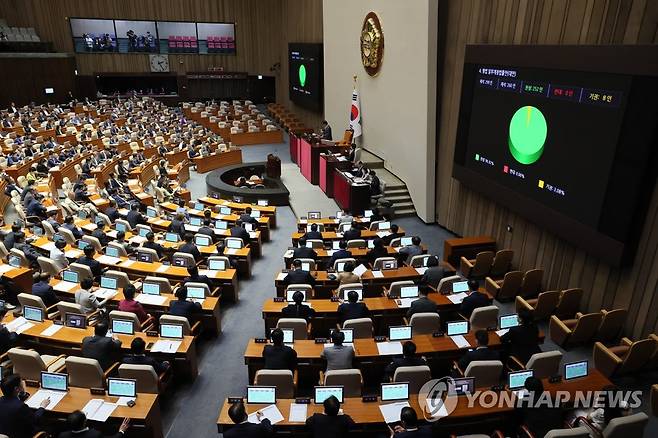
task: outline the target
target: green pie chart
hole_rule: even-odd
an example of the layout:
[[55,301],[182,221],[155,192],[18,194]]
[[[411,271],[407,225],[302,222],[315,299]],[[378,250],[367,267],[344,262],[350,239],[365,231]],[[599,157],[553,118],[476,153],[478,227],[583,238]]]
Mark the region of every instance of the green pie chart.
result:
[[299,66],[298,73],[299,80],[301,87],[304,87],[305,86],[306,78],[306,69],[304,65],[302,64]]
[[540,158],[543,152],[547,134],[547,125],[546,120],[543,114],[538,108],[531,106],[525,106],[518,109],[511,118],[509,126],[509,135],[508,142],[510,151],[512,155],[519,163],[527,165],[532,164]]

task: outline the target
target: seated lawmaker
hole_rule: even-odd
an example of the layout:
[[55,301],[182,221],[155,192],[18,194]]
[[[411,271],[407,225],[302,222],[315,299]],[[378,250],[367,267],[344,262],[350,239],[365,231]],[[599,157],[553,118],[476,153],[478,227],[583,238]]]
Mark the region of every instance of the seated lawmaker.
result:
[[355,428],[355,423],[349,415],[344,414],[340,414],[340,401],[333,395],[324,400],[323,405],[324,413],[315,413],[306,419],[306,426],[313,438],[323,438],[346,437],[350,436],[350,431]]
[[284,336],[282,329],[276,328],[271,333],[270,337],[272,341],[272,344],[265,345],[262,354],[264,361],[264,369],[279,370],[283,370],[287,369],[293,371],[297,368],[297,354],[295,350],[289,346],[283,344]]
[[350,261],[345,263],[343,268],[343,272],[338,273],[337,277],[339,285],[355,283],[361,283],[361,278],[355,274],[353,272],[355,268],[354,263]]
[[407,318],[411,318],[412,315],[416,313],[425,313],[429,312],[436,313],[438,312],[438,307],[436,303],[428,297],[430,290],[428,286],[424,285],[419,285],[419,298],[413,301],[407,313]]
[[345,337],[344,331],[334,330],[331,334],[331,340],[334,345],[325,346],[321,354],[322,359],[326,359],[327,365],[326,371],[348,369],[353,368],[354,348],[350,346],[343,345]]
[[81,352],[83,357],[97,360],[103,370],[107,370],[113,363],[117,359],[121,349],[121,341],[114,337],[106,337],[109,328],[106,322],[99,322],[94,328],[94,335],[83,338]]
[[410,341],[405,341],[402,347],[403,355],[401,358],[394,358],[390,364],[386,366],[385,375],[391,382],[398,367],[417,366],[427,365],[426,360],[422,357],[416,356],[416,346],[414,342]]
[[171,367],[169,361],[159,361],[145,354],[146,343],[141,337],[135,337],[131,343],[131,354],[124,357],[121,363],[133,365],[150,365],[157,374],[161,374]]
[[142,243],[142,247],[154,250],[156,253],[158,258],[161,259],[165,253],[165,248],[161,245],[155,241],[155,234],[151,231],[149,231],[146,236],[146,242]]
[[49,284],[50,280],[50,274],[46,272],[38,273],[38,272],[33,275],[33,279],[32,294],[40,298],[43,302],[46,307],[50,307],[56,304],[60,301],[54,291],[53,287]]
[[302,270],[302,262],[298,259],[293,260],[293,270],[290,271],[282,281],[283,285],[287,286],[291,284],[308,284],[315,288],[315,278],[307,271]]
[[263,418],[263,414],[258,411],[256,413],[256,417],[259,422],[258,424],[250,423],[243,402],[236,402],[229,407],[228,412],[229,417],[235,424],[235,425],[223,433],[224,438],[266,438],[272,435],[273,429],[270,420],[266,418]]
[[31,438],[41,429],[40,424],[45,412],[45,408],[49,406],[51,401],[50,397],[45,398],[40,404],[39,409],[33,410],[24,403],[27,396],[23,382],[19,374],[13,374],[3,378],[0,387],[3,396],[0,399],[0,434],[6,435],[12,438]]
[[334,252],[328,262],[326,267],[332,269],[336,260],[344,258],[352,258],[352,254],[351,251],[347,250],[347,242],[344,238],[339,241],[339,249]]
[[379,238],[375,238],[373,242],[373,247],[366,254],[366,259],[371,268],[373,267],[375,262],[377,258],[385,257],[389,257],[388,251],[384,244],[383,240]]
[[83,249],[84,255],[79,258],[76,262],[77,263],[88,266],[97,282],[99,280],[102,273],[102,269],[100,263],[94,259],[95,252],[96,253],[95,249],[92,245],[88,245]]
[[349,240],[357,239],[361,238],[361,230],[360,230],[358,222],[354,221],[352,221],[351,226],[351,228],[343,234],[343,239],[344,239],[349,242]]
[[65,217],[63,226],[62,227],[72,232],[73,235],[75,239],[81,239],[84,234],[83,233],[74,223],[74,217],[69,215]]
[[101,246],[107,246],[111,239],[104,231],[106,225],[104,220],[99,218],[96,222],[97,228],[92,232],[92,236],[99,240]]
[[418,236],[412,236],[412,244],[404,247],[400,249],[399,253],[404,256],[407,264],[411,264],[411,260],[414,256],[424,254],[421,245],[421,238]]
[[[86,415],[82,411],[76,410],[67,416],[67,426],[69,430],[61,433],[57,436],[60,438],[102,438],[105,436],[99,431],[88,427]],[[123,437],[130,426],[130,418],[124,418],[117,433],[109,436],[108,438],[119,438]]]
[[199,283],[206,284],[211,291],[213,287],[210,278],[206,275],[200,275],[199,270],[197,266],[189,266],[187,268],[188,276],[183,279],[183,284],[192,283]]
[[430,425],[419,425],[418,417],[416,412],[413,408],[406,406],[401,409],[400,418],[400,424],[393,427],[391,437],[394,438],[433,438],[433,433]]
[[202,256],[198,248],[194,242],[194,236],[190,233],[186,233],[184,239],[185,243],[177,251],[190,254],[194,257],[196,263],[201,260]]
[[231,237],[236,237],[242,239],[244,244],[248,244],[250,240],[250,236],[248,231],[245,229],[242,220],[236,221],[234,226],[230,228],[229,232]]
[[500,340],[507,354],[517,357],[521,362],[525,364],[533,354],[541,352],[539,330],[534,320],[533,314],[525,308],[518,312],[519,325],[510,328],[508,332],[501,336]]
[[443,267],[441,267],[438,258],[435,256],[430,256],[427,260],[427,268],[424,273],[421,279],[420,283],[427,285],[435,289],[438,287],[439,282],[443,279],[445,275],[445,271]]
[[0,355],[4,354],[10,349],[14,347],[18,339],[18,335],[14,332],[10,332],[5,326],[2,322],[8,311],[5,304],[0,303]]
[[138,318],[141,324],[148,319],[150,315],[146,313],[141,303],[137,302],[134,298],[136,293],[136,288],[132,284],[128,284],[123,290],[124,299],[121,300],[118,305],[118,311],[129,312],[135,314]]
[[310,230],[305,233],[303,237],[306,240],[321,240],[323,239],[322,234],[318,229],[318,224],[314,223],[310,225]]
[[281,310],[282,316],[285,318],[300,318],[304,319],[308,322],[315,314],[315,310],[310,307],[310,306],[303,304],[304,299],[304,295],[302,291],[297,291],[293,293],[293,303],[289,304]]
[[198,315],[201,311],[201,304],[196,302],[188,301],[187,298],[187,287],[181,286],[176,290],[175,295],[177,299],[171,302],[169,312],[170,315],[186,317],[190,324],[194,323]]
[[476,348],[469,351],[461,357],[457,363],[460,369],[464,372],[470,363],[473,361],[500,360],[500,356],[499,352],[488,348],[489,338],[489,333],[485,330],[477,330],[475,334],[476,342]]
[[148,220],[139,212],[139,203],[132,203],[130,210],[126,216],[126,219],[130,225],[134,229],[139,224],[147,224]]
[[306,247],[306,238],[302,237],[298,239],[298,246],[293,251],[293,259],[297,259],[304,258],[316,260],[317,258],[317,253],[311,248]]
[[358,302],[358,293],[352,290],[347,293],[347,301],[340,304],[337,309],[338,318],[341,325],[347,320],[361,318],[366,318],[370,316],[369,310],[367,306],[364,302]]
[[255,218],[251,216],[252,211],[252,207],[246,207],[244,213],[243,213],[239,216],[239,220],[243,222],[244,223],[250,223],[256,226],[258,225],[258,219]]
[[487,294],[479,291],[479,284],[477,280],[468,280],[468,285],[470,292],[468,296],[464,298],[460,306],[460,312],[463,316],[470,317],[472,313],[476,308],[481,307],[487,306],[491,304],[491,300]]

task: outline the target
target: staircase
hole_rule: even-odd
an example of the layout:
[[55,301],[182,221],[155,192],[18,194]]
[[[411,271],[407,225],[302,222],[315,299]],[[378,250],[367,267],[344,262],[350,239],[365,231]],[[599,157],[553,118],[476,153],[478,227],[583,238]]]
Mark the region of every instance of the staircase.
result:
[[405,183],[390,172],[384,168],[384,161],[380,158],[366,150],[362,149],[360,159],[371,169],[375,169],[378,177],[386,183],[384,194],[384,198],[392,202],[395,217],[416,216],[416,211]]

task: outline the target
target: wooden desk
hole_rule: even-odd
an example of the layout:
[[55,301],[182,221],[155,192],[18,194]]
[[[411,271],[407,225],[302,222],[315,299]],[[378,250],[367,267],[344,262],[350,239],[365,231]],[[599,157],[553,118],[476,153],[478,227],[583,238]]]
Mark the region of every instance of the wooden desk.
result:
[[[490,408],[486,408],[479,405],[469,406],[467,396],[459,396],[454,410],[449,416],[441,419],[437,422],[438,427],[447,426],[445,433],[451,432],[461,434],[473,432],[473,424],[488,421],[492,429],[497,428],[514,430],[516,423],[512,420],[511,415],[514,411],[514,407],[496,405]],[[350,415],[356,424],[357,430],[374,435],[379,431],[383,432],[388,430],[378,405],[385,403],[380,401],[372,403],[363,402],[361,398],[345,398],[344,402],[341,407],[346,415]],[[555,383],[549,383],[547,379],[543,379],[545,389],[554,395],[558,391],[564,391],[570,393],[572,400],[577,391],[599,391],[612,383],[596,370],[592,369],[587,377]],[[305,428],[305,423],[292,423],[288,421],[291,403],[295,403],[295,399],[280,399],[275,403],[285,419],[275,425],[275,432],[290,433],[297,433]],[[228,416],[229,402],[225,399],[219,413],[217,421],[218,432],[225,432],[235,425]],[[424,416],[416,395],[410,395],[409,404],[416,412],[421,421]],[[310,403],[307,413],[308,417],[314,414],[323,412],[323,405]],[[252,404],[245,404],[247,413],[250,414],[264,407],[264,405]],[[514,399],[511,393],[508,397]]]
[[231,134],[227,137],[222,136],[224,139],[229,138],[232,143],[239,146],[242,145],[269,144],[274,144],[283,143],[283,134],[282,130],[278,129],[274,131],[247,132]]
[[[317,249],[313,249],[316,253],[316,263],[321,263],[324,267],[335,250]],[[365,263],[365,259],[369,249],[367,248],[350,248],[350,252],[352,253],[352,258],[357,259],[357,262]],[[398,265],[403,260],[396,249],[387,245],[387,256],[398,258]],[[284,264],[289,267],[292,261],[292,256],[288,256],[288,254],[284,254]],[[427,253],[427,246],[421,243],[423,254]],[[292,249],[288,251],[292,254]]]
[[174,152],[167,152],[164,156],[164,157],[168,162],[170,165],[174,166],[183,161],[187,159],[187,149],[183,149],[185,150]]
[[334,198],[334,170],[349,170],[352,166],[352,162],[346,159],[344,160],[340,160],[332,154],[330,155],[321,154],[319,160],[319,185],[328,197]]
[[[322,240],[326,242],[338,241],[343,240],[343,233],[338,233],[335,231],[322,231]],[[372,230],[361,230],[361,235],[360,239],[367,240],[373,240],[379,238],[378,231]],[[305,235],[305,231],[303,232],[292,233],[292,244],[296,246],[299,239]],[[400,237],[404,236],[405,232],[400,226],[398,233]]]
[[486,251],[496,251],[496,242],[494,238],[489,236],[475,236],[462,238],[446,239],[444,242],[444,249],[443,256],[445,260],[455,266],[459,266],[461,257],[463,256],[469,259],[474,259],[479,252]]
[[[15,286],[17,290],[13,291],[17,294],[22,292],[25,293],[31,293],[33,282],[33,278],[32,280],[33,273],[32,269],[23,267],[16,268],[12,267],[12,269],[5,272],[1,274],[4,278],[12,282]],[[8,265],[0,261],[0,266],[3,266],[3,268]]]
[[199,173],[205,173],[225,166],[242,163],[242,154],[240,149],[235,149],[224,152],[217,152],[205,157],[197,157],[192,160],[196,166],[196,171]]
[[[315,223],[324,225],[325,231],[333,231],[337,230],[340,224],[340,220],[337,218],[330,218],[312,219],[302,219],[297,222],[297,227],[300,232],[306,229],[306,225]],[[371,221],[366,218],[355,216],[353,220],[365,227],[369,227]]]
[[[131,426],[127,434],[129,436],[160,438],[164,437],[162,426],[161,413],[157,394],[139,393],[135,400],[135,404],[132,408],[125,406],[118,406],[109,418],[107,423],[113,423],[114,430],[118,429],[123,418],[131,418]],[[118,398],[107,396],[93,395],[85,388],[69,387],[68,393],[57,405],[46,412],[45,418],[63,421],[71,413],[77,410],[81,410],[91,399],[101,399],[108,402],[115,403]],[[34,388],[27,388],[32,393],[36,392]]]
[[211,206],[226,206],[237,212],[242,213],[248,207],[254,210],[260,211],[262,216],[267,216],[270,220],[270,224],[271,228],[276,228],[276,206],[261,206],[254,204],[246,203],[242,203],[221,199],[217,199],[210,197],[199,198],[199,202]]
[[334,181],[334,198],[342,210],[350,212],[353,215],[362,215],[365,209],[369,208],[370,204],[370,188],[369,184],[354,184],[343,172],[335,170],[333,175]]

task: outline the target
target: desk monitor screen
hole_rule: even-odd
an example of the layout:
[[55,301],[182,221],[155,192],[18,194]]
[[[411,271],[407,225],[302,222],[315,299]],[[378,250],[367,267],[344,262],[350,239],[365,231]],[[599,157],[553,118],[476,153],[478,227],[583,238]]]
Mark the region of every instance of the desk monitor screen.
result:
[[308,219],[321,219],[321,212],[317,211],[312,211],[308,212]]
[[[294,330],[292,329],[282,328],[281,331],[282,331],[284,336],[283,340],[284,344],[290,344],[294,343]],[[271,337],[271,332],[276,329],[271,329],[270,332],[270,339]]]
[[378,229],[381,230],[386,230],[390,229],[391,225],[389,221],[385,221],[378,224]]
[[56,242],[62,240],[60,241],[65,241],[65,239],[61,234],[57,233],[53,235],[53,241]]
[[117,289],[117,279],[112,277],[102,276],[101,279],[100,284],[101,288],[115,290]]
[[504,315],[499,317],[499,325],[500,329],[508,329],[512,327],[515,327],[519,325],[518,315],[516,314],[511,314],[509,315]]
[[469,290],[468,283],[467,281],[460,281],[452,283],[452,285],[453,293],[457,293],[466,292]]
[[137,252],[137,257],[138,261],[146,263],[152,263],[153,261],[153,255],[149,253],[141,251]]
[[179,238],[179,235],[175,233],[168,232],[165,236],[165,240],[168,242],[178,242]]
[[183,325],[179,324],[160,324],[160,337],[167,338],[179,339],[183,339]]
[[143,238],[147,238],[146,237],[151,230],[149,229],[140,227],[139,230],[139,236]]
[[188,298],[195,299],[204,299],[205,297],[205,288],[201,287],[189,286],[187,286],[187,294]]
[[374,247],[374,240],[368,240],[366,241],[368,249],[373,249]]
[[120,232],[121,231],[126,232],[126,228],[125,224],[121,223],[116,223],[115,226],[116,231]]
[[417,285],[412,285],[414,286],[404,286],[400,288],[400,297],[403,298],[415,298],[419,296],[419,289]]
[[199,211],[203,211],[204,209],[204,205],[201,203],[198,202],[194,204],[194,209]]
[[340,242],[341,241],[336,240],[332,241],[332,249],[335,250],[339,250],[340,248]]
[[382,269],[386,270],[397,269],[397,261],[395,260],[392,260],[388,261],[384,261],[382,265]]
[[371,210],[365,210],[364,213],[364,217],[368,218],[372,216],[373,215],[373,211]]
[[157,217],[157,211],[155,208],[148,206],[147,207],[146,211],[147,217],[153,218]]
[[351,288],[349,289],[343,289],[341,293],[341,299],[347,301],[349,292],[354,291],[357,293],[358,297],[358,301],[363,301],[363,289],[359,288]]
[[88,246],[89,246],[89,243],[83,240],[79,240],[81,241],[78,241],[78,249],[83,250]]
[[311,270],[311,264],[308,262],[302,262],[302,270],[308,272],[312,271]]
[[[353,343],[353,333],[354,329],[350,328],[341,328],[340,331],[344,334],[344,338],[343,343],[345,344],[349,343]],[[336,331],[337,330],[331,330],[331,334]]]
[[244,223],[245,230],[249,232],[255,231],[254,230],[254,225],[250,223]]
[[260,210],[252,210],[250,214],[251,217],[254,218],[259,218],[261,217],[261,213]]
[[229,207],[223,206],[224,207],[220,207],[219,213],[223,215],[231,215],[231,210]]
[[198,235],[196,236],[195,237],[195,244],[199,246],[210,246],[211,242],[211,240],[209,236],[202,235]]
[[351,224],[349,223],[344,223],[339,226],[339,231],[343,233],[347,231],[351,228]]
[[43,311],[41,308],[29,306],[23,306],[23,315],[25,319],[32,321],[39,322],[43,322],[44,318],[43,317]]
[[464,335],[468,333],[469,329],[469,321],[458,321],[454,322],[447,322],[447,333],[449,336]]
[[464,377],[462,378],[457,378],[453,379],[454,386],[449,387],[449,395],[459,395],[472,394],[474,391],[474,377]]
[[300,292],[302,293],[304,298],[303,301],[307,301],[307,297],[306,290],[298,289],[289,289],[287,290],[286,291],[286,300],[289,302],[293,302],[293,296],[296,292]]
[[187,267],[188,265],[188,259],[184,257],[178,256],[174,256],[176,257],[172,257],[172,262],[174,266]]
[[112,257],[119,257],[119,252],[118,248],[109,246],[106,247],[105,255]]
[[79,210],[78,213],[78,218],[83,220],[87,218],[87,215],[85,211],[83,210]]
[[217,220],[215,223],[215,228],[217,229],[224,230],[228,229],[228,222],[221,220]]
[[337,211],[335,215],[335,217],[339,219],[343,217],[344,213],[341,211]]
[[313,249],[313,242],[311,241],[306,241],[305,246],[307,248]]
[[82,329],[86,329],[86,316],[82,314],[66,313],[65,316],[65,323],[66,327]]
[[64,270],[62,273],[62,280],[68,282],[74,283],[78,283],[79,281],[79,276],[77,272],[69,270]]
[[397,383],[381,383],[381,401],[408,400],[409,398],[409,383],[395,382]]
[[314,391],[314,403],[318,404],[322,404],[325,400],[331,396],[335,396],[341,404],[343,401],[343,394],[344,386],[315,386]]
[[160,295],[160,284],[158,283],[150,283],[144,282],[142,288],[142,293],[149,295]]
[[44,233],[42,229],[43,228],[37,227],[39,226],[34,226],[32,229],[33,234],[34,234],[37,236],[42,236]]
[[137,396],[136,387],[136,379],[131,379],[108,378],[107,382],[108,386],[108,395],[116,397],[127,397],[134,398]]
[[412,326],[390,326],[389,329],[389,340],[393,341],[412,340]]
[[527,379],[534,376],[534,370],[522,370],[524,371],[512,372],[508,373],[508,385],[509,389],[516,389],[523,388]]
[[564,365],[564,376],[565,380],[568,380],[582,377],[586,377],[588,374],[588,360],[583,361],[568,363]]
[[260,386],[247,386],[247,403],[252,404],[272,404],[276,403],[276,387]]
[[209,260],[208,269],[211,270],[223,271],[226,270],[226,265],[224,260]]
[[412,237],[401,237],[400,240],[400,245],[403,246],[408,246],[412,245]]
[[268,200],[264,199],[260,199],[257,201],[257,205],[260,206],[268,206],[269,204]]
[[344,272],[344,269],[346,262],[339,262],[335,264],[336,268],[335,268],[337,272]]
[[191,217],[190,220],[190,225],[195,226],[201,226],[202,222],[202,219],[198,217]]
[[112,333],[117,334],[134,335],[134,322],[129,320],[112,319]]
[[232,249],[241,249],[242,247],[242,243],[240,240],[230,239],[226,239],[226,247]]
[[53,373],[49,372],[41,371],[41,388],[45,390],[61,391],[65,392],[68,391],[68,374],[62,373]]

